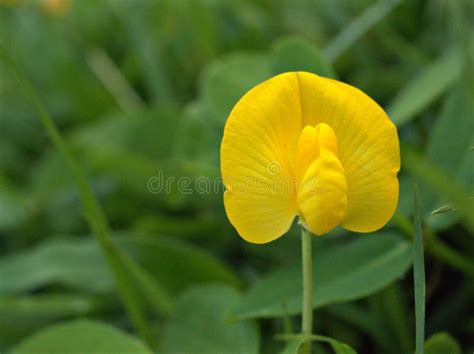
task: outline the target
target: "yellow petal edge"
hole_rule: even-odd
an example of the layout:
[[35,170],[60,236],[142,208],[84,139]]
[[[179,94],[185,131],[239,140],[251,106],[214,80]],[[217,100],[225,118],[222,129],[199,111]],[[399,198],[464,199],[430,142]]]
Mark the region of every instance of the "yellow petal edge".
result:
[[396,128],[381,107],[360,90],[344,83],[305,72],[292,72],[276,76],[258,85],[246,93],[235,106],[227,120],[221,146],[221,171],[225,188],[224,205],[230,221],[242,238],[253,243],[265,243],[274,240],[287,232],[296,216],[315,234],[325,234],[338,225],[355,232],[372,232],[384,226],[394,213],[398,200],[398,184],[397,173],[400,167],[399,143]]

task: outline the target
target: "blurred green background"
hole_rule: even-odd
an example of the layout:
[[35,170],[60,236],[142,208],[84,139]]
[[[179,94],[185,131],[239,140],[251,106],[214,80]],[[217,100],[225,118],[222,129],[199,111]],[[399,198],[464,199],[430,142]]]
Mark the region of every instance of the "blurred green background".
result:
[[[300,241],[296,225],[288,235],[266,246],[251,245],[240,239],[227,220],[222,201],[222,186],[207,192],[198,181],[215,181],[219,176],[219,147],[225,120],[236,100],[252,86],[282,71],[303,70],[340,79],[362,89],[384,107],[398,127],[403,149],[399,209],[385,229],[372,236],[360,236],[338,229],[326,237],[314,239],[315,261],[320,280],[314,331],[348,343],[360,353],[406,354],[414,351],[413,278],[411,268],[413,176],[418,176],[422,195],[426,261],[426,335],[447,331],[467,354],[474,350],[474,149],[474,2],[458,0],[110,0],[40,1],[0,0],[0,44],[33,86],[77,158],[111,226],[113,243],[140,270],[126,275],[148,328],[140,330],[125,308],[110,267],[88,225],[71,170],[48,137],[35,110],[8,66],[0,64],[0,352],[55,351],[47,346],[62,339],[77,350],[92,351],[94,347],[82,347],[91,334],[98,348],[101,338],[138,353],[141,345],[123,333],[142,338],[153,351],[201,353],[278,353],[285,345],[273,335],[298,330]],[[183,176],[190,181],[191,193],[184,193],[176,181]],[[49,333],[52,338],[33,337],[59,323],[70,323]],[[157,190],[160,183],[172,177],[168,190]],[[317,353],[330,353],[330,347],[320,346]],[[444,213],[430,214],[442,206]]]

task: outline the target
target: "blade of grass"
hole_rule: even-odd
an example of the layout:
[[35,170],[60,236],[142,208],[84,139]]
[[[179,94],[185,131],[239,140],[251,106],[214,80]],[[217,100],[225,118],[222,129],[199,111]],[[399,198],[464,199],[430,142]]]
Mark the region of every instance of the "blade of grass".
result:
[[[160,46],[155,44],[161,42],[153,40],[153,36],[150,36],[149,31],[144,25],[143,17],[145,13],[141,10],[137,10],[137,3],[120,1],[108,1],[109,6],[123,23],[128,35],[130,43],[135,55],[136,59],[139,63],[139,67],[143,69],[143,78],[147,89],[153,100],[162,103],[173,103],[175,99],[169,75],[165,72],[161,52]],[[134,7],[132,12],[130,7]]]
[[118,252],[121,256],[123,265],[127,270],[133,279],[136,280],[144,296],[154,308],[158,312],[165,315],[170,313],[173,307],[173,304],[170,295],[161,288],[157,287],[152,275],[143,269],[130,257],[126,253],[119,249]]
[[414,284],[415,314],[416,325],[415,342],[416,345],[415,354],[424,354],[425,321],[425,278],[424,255],[424,249],[422,223],[422,213],[420,203],[418,184],[416,177],[415,176],[414,183],[414,257],[413,262]]
[[474,41],[472,41],[471,23],[470,20],[471,13],[467,1],[452,1],[445,4],[448,6],[451,29],[454,35],[462,56],[462,68],[463,76],[471,96],[471,103],[474,98],[474,69],[472,64],[474,63]]
[[[152,339],[145,315],[143,305],[134,284],[130,280],[127,266],[134,263],[133,261],[114,244],[110,235],[110,231],[108,223],[103,211],[94,195],[90,186],[84,174],[72,153],[34,89],[24,75],[18,70],[16,65],[1,46],[0,49],[0,60],[13,72],[27,97],[31,102],[38,114],[44,127],[55,146],[60,152],[70,168],[75,180],[79,192],[85,215],[86,220],[100,245],[106,259],[113,273],[118,286],[119,294],[133,324],[144,341],[148,343],[152,343]],[[141,272],[141,268],[137,265],[135,271]],[[168,301],[167,295],[163,295]],[[139,285],[143,282],[139,280]]]
[[86,59],[90,67],[100,81],[124,112],[130,114],[144,107],[144,103],[140,96],[136,93],[120,70],[113,61],[104,49],[100,48],[96,48],[89,52]]
[[[390,104],[387,110],[389,115],[397,126],[400,126],[411,120],[427,106],[437,98],[457,80],[461,74],[462,62],[461,54],[457,48],[452,47],[426,67],[416,78],[408,83],[399,93]],[[382,0],[369,7],[359,16],[340,32],[332,42],[322,51],[322,55],[330,62],[334,61],[345,51],[357,42],[368,30],[382,19],[402,1],[400,0]]]
[[382,19],[397,5],[402,1],[400,0],[382,0],[369,7],[360,15],[356,18],[338,34],[334,40],[324,49],[322,53],[329,61],[333,62],[345,51],[354,44],[372,27]]
[[456,48],[451,48],[425,68],[412,80],[402,89],[389,105],[387,109],[388,114],[396,125],[400,126],[411,120],[437,98],[459,78],[461,71],[461,56],[459,52]]
[[457,207],[455,205],[451,203],[451,204],[444,205],[432,211],[431,212],[432,215],[437,214],[447,213],[456,211],[457,209]]

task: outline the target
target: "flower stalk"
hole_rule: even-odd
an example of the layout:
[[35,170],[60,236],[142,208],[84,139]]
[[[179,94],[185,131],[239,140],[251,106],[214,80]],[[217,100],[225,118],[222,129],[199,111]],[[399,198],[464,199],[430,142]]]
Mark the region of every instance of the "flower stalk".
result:
[[[309,338],[312,334],[313,320],[313,292],[312,249],[312,236],[310,232],[303,227],[302,228],[302,265],[303,287],[303,296],[302,319],[302,333],[304,336]],[[302,353],[307,354],[311,353],[311,349],[312,347],[310,338],[303,348]]]

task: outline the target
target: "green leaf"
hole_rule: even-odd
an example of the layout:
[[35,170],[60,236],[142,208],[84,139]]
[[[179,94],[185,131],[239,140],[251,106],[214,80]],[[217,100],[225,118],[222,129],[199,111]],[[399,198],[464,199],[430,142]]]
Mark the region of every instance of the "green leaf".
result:
[[[328,304],[353,300],[367,296],[381,289],[404,274],[410,265],[412,258],[412,249],[409,243],[392,234],[381,233],[373,235],[359,236],[354,240],[321,253],[316,252],[313,263],[314,288],[313,293],[313,307],[317,308]],[[296,314],[301,312],[301,272],[300,265],[295,265],[272,273],[260,280],[246,293],[233,312],[232,317],[236,319],[283,316],[287,313]]]
[[236,323],[228,323],[226,320],[228,313],[240,299],[240,294],[234,289],[221,286],[193,287],[179,296],[177,301],[175,311],[164,330],[160,354],[174,353],[189,354],[199,353],[214,354],[232,354],[236,353],[255,354],[259,352],[259,336],[257,327],[255,323],[248,321]]
[[158,282],[173,291],[178,291],[188,286],[200,283],[223,283],[235,287],[240,287],[241,283],[234,273],[223,263],[204,250],[187,242],[175,238],[136,232],[126,232],[121,234],[119,244],[150,272]]
[[338,342],[333,340],[333,341],[330,342],[330,344],[336,354],[357,354],[355,350],[349,346],[347,344]]
[[[353,348],[346,344],[332,338],[324,336],[318,335],[312,335],[307,337],[313,341],[321,342],[329,344],[333,350],[335,354],[358,354]],[[298,335],[291,335],[288,337],[296,337],[289,342],[281,354],[298,354],[300,349],[306,340],[304,336]],[[281,336],[284,338],[287,336]]]
[[174,152],[174,156],[180,160],[197,161],[203,161],[210,165],[219,166],[219,151],[214,147],[219,146],[221,138],[220,131],[209,129],[209,115],[211,114],[206,106],[200,101],[194,101],[186,106],[180,119],[177,134],[181,138],[176,140]]
[[423,230],[422,219],[422,211],[420,203],[420,199],[417,180],[415,178],[414,185],[414,253],[413,257],[414,293],[415,305],[416,335],[416,354],[423,354],[425,335],[425,275],[424,252]]
[[119,151],[125,153],[133,153],[144,157],[155,158],[166,158],[171,154],[179,119],[178,112],[174,109],[158,107],[153,107],[149,109],[140,111],[129,117],[122,114],[114,114],[106,116],[101,119],[75,129],[69,138],[75,144],[90,149]]
[[403,88],[389,105],[387,109],[388,114],[396,125],[400,126],[412,119],[443,93],[447,89],[457,80],[461,72],[461,58],[460,54],[455,48],[451,48],[429,65]]
[[222,125],[230,113],[232,108],[243,95],[250,89],[259,83],[271,77],[271,67],[269,57],[262,54],[249,54],[239,53],[224,57],[208,65],[203,72],[200,87],[200,94],[205,103],[210,109],[218,123]]
[[[110,294],[116,290],[114,279],[104,259],[96,242],[90,238],[76,239],[46,240],[40,245],[17,254],[11,255],[0,261],[0,278],[5,281],[0,282],[0,294],[15,294],[36,289],[45,286],[55,284],[69,288],[103,294]],[[172,305],[170,297],[162,286],[144,269],[137,270],[136,264],[129,262],[129,257],[124,257],[127,275],[133,277],[142,292],[159,313],[168,313]],[[39,268],[37,264],[43,265]]]
[[15,294],[32,290],[52,284],[59,284],[69,288],[89,291],[95,293],[109,293],[115,288],[113,278],[104,260],[99,248],[93,240],[85,239],[69,240],[65,239],[57,240],[46,240],[39,245],[15,254],[8,255],[0,260],[0,294]]
[[337,76],[329,63],[312,43],[300,37],[292,36],[288,36],[280,39],[274,43],[272,53],[272,59],[273,63],[272,68],[273,75],[291,71],[305,71],[314,73],[323,76],[335,78]]
[[14,354],[40,353],[57,354],[82,354],[80,353],[101,354],[108,353],[152,354],[152,351],[135,338],[113,327],[97,322],[85,320],[80,320],[52,326],[41,331],[24,340],[10,352]]
[[[68,288],[103,294],[111,294],[115,289],[115,283],[97,244],[93,239],[87,237],[78,239],[49,239],[36,246],[15,254],[9,255],[0,260],[0,294],[16,294],[37,289],[49,285],[61,285]],[[187,286],[199,283],[218,282],[237,287],[241,286],[241,282],[236,276],[226,265],[204,250],[187,242],[164,236],[129,231],[114,234],[114,239],[123,251],[131,255],[161,287],[171,291],[178,291]],[[141,279],[148,283],[147,277]],[[95,274],[91,279],[90,274]],[[41,263],[41,267],[35,266]]]
[[285,347],[281,354],[298,354],[301,347],[305,341],[301,338],[298,338],[291,340]]
[[437,333],[433,335],[426,341],[425,346],[425,354],[461,354],[462,352],[460,347],[456,340],[447,333],[441,332],[442,333]]

